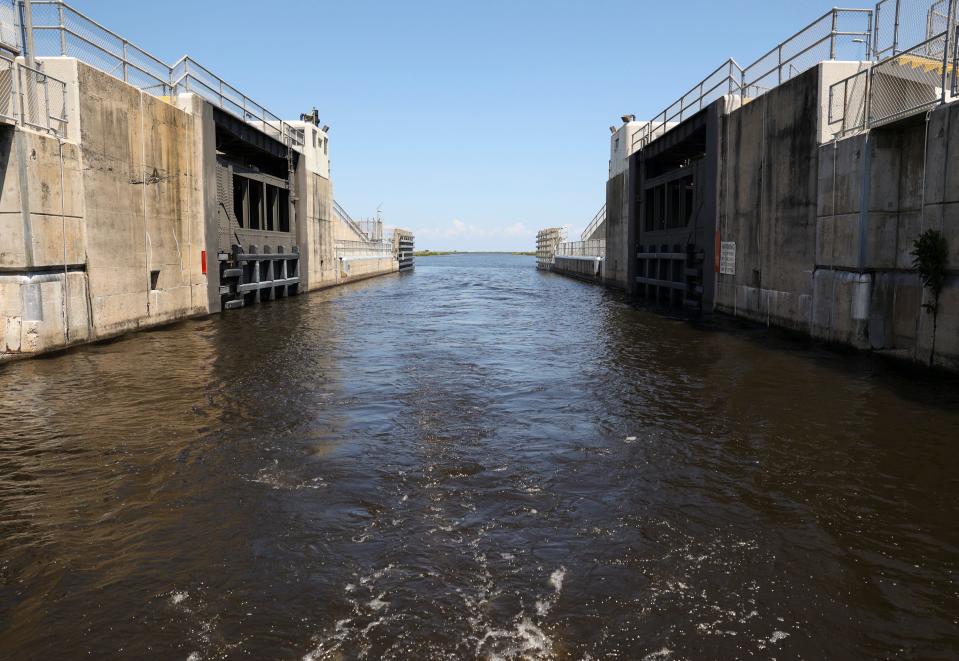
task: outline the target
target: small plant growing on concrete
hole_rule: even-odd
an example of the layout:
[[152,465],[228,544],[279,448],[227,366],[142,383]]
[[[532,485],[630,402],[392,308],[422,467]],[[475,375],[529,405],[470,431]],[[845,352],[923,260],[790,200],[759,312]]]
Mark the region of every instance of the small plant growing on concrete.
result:
[[933,315],[933,327],[932,348],[930,356],[930,365],[932,365],[935,349],[937,322],[940,295],[945,281],[948,258],[948,244],[942,233],[936,230],[930,229],[923,232],[915,241],[913,249],[910,254],[913,258],[913,266],[919,277],[922,284],[931,294],[932,302],[923,304],[923,308]]

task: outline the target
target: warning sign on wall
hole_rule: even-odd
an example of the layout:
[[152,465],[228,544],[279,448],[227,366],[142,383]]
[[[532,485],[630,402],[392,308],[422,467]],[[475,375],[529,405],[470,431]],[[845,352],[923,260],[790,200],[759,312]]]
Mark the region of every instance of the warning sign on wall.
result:
[[721,242],[720,257],[720,273],[727,275],[735,275],[736,257],[736,242]]

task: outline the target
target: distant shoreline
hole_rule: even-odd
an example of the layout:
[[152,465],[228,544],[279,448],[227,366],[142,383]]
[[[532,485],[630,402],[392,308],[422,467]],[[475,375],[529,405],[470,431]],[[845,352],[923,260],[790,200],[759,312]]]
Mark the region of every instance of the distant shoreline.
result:
[[501,254],[521,256],[535,256],[536,252],[521,252],[499,251],[441,251],[423,250],[413,252],[415,257],[424,257],[443,256],[456,255],[479,254]]

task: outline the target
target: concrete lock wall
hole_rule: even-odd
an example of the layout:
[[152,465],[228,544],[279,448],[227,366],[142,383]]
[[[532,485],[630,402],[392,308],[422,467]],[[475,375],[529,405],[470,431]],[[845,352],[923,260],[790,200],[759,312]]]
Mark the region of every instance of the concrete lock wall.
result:
[[[719,237],[724,245],[734,244],[733,272],[717,274],[716,309],[726,313],[807,333],[816,338],[889,353],[913,360],[959,370],[959,167],[959,105],[940,106],[926,119],[923,114],[861,135],[823,144],[828,85],[856,64],[825,62],[728,115],[720,188]],[[942,230],[950,246],[950,272],[941,300],[933,357],[933,318],[922,306],[930,301],[912,267],[912,243],[928,227]]]
[[813,68],[728,114],[723,170],[725,179],[720,186],[719,236],[721,242],[734,245],[735,274],[717,273],[716,309],[767,323],[808,330],[811,310],[813,254],[815,247],[818,121],[820,109],[818,68]]
[[313,290],[338,284],[338,277],[333,238],[332,185],[330,180],[301,167],[297,171],[297,189],[302,192],[297,204],[297,217],[303,220],[298,225],[299,241],[303,263],[300,270],[306,275],[306,290]]
[[[812,329],[815,336],[894,354],[955,369],[959,368],[959,168],[955,163],[959,146],[959,106],[952,104],[933,110],[928,119],[923,115],[820,148],[816,283],[817,301]],[[932,357],[934,319],[923,305],[932,302],[913,271],[911,251],[916,238],[926,229],[941,230],[950,247],[949,272],[942,295],[936,328],[935,353]],[[836,299],[837,305],[818,304],[819,297]]]
[[89,66],[77,62],[79,98],[80,148],[83,165],[87,266],[94,333],[97,338],[209,311],[201,258],[207,248],[200,179],[193,149],[196,140],[194,116],[159,98],[139,90]]
[[[193,93],[161,99],[72,58],[43,58],[42,65],[48,73],[66,82],[68,123],[63,139],[0,123],[0,360],[35,354],[180,319],[220,311],[221,297],[217,259],[218,245],[215,108]],[[312,164],[299,153],[294,177],[296,194],[289,241],[300,250],[301,292],[399,270],[396,255],[342,261],[336,257],[334,238],[361,238],[334,219],[332,187],[324,161]]]
[[622,171],[607,182],[606,199],[606,219],[605,223],[606,253],[603,268],[603,280],[607,287],[631,291],[631,282],[630,227],[628,209],[629,171]]
[[[813,337],[959,370],[959,103],[952,103],[846,139],[832,138],[841,125],[829,120],[829,88],[864,68],[861,62],[823,62],[753,100],[732,96],[719,99],[630,156],[628,169],[616,168],[607,184],[606,259],[603,265],[603,283],[672,305],[698,302],[702,312],[716,311],[805,333]],[[914,272],[910,251],[921,232],[931,228],[942,231],[950,247],[948,273],[935,325],[928,307],[932,300]],[[644,214],[648,190],[680,178],[693,179],[692,212],[686,226],[665,226]],[[583,266],[557,260],[556,271],[581,278]],[[681,260],[680,277],[666,277],[661,261]]]
[[[7,144],[24,141],[27,185],[22,187],[13,150],[4,153],[4,201],[12,205],[4,210],[4,253],[30,236],[32,256],[12,250],[8,259],[3,259],[4,303],[7,330],[4,354],[35,353],[207,311],[205,285],[199,265],[204,236],[194,204],[197,198],[192,153],[192,118],[170,104],[74,60],[58,59],[45,62],[46,69],[76,90],[69,104],[69,137],[80,137],[79,145],[6,126]],[[18,226],[11,221],[17,216],[28,218]],[[7,189],[19,191],[20,195],[6,195]],[[39,313],[30,309],[39,300]]]

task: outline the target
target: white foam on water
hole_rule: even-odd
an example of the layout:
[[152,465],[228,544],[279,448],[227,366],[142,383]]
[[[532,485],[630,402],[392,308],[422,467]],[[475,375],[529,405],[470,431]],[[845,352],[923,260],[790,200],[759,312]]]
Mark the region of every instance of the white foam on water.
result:
[[655,652],[650,653],[643,657],[643,661],[658,661],[668,659],[672,656],[672,650],[664,647],[659,650]]
[[348,626],[351,622],[351,618],[346,618],[336,622],[334,626],[334,631],[331,635],[324,639],[319,641],[313,651],[309,652],[302,657],[302,661],[319,661],[325,658],[341,648],[348,633]]
[[785,632],[777,630],[773,632],[773,633],[769,639],[769,644],[774,644],[778,642],[783,639],[788,638],[789,634]]
[[199,661],[201,657],[200,656],[198,652],[193,652],[188,656],[186,661]]
[[565,567],[560,567],[552,572],[548,580],[548,584],[553,588],[554,593],[543,600],[537,600],[535,604],[537,614],[542,617],[546,616],[556,603],[560,596],[567,571]]
[[187,599],[189,595],[187,591],[174,591],[171,596],[170,599],[173,605],[178,605]]
[[394,564],[391,563],[386,566],[366,576],[359,579],[359,583],[364,586],[368,584],[372,581],[376,581],[394,569]]
[[264,485],[274,490],[322,489],[328,486],[321,476],[303,480],[294,474],[280,469],[278,460],[274,460],[272,465],[261,468],[253,478],[246,478],[251,482]]
[[564,579],[567,571],[565,567],[560,567],[552,572],[549,582],[554,588],[558,597],[562,589]]
[[[548,659],[553,657],[553,640],[537,625],[521,613],[517,620],[515,627],[511,630],[501,629],[488,630],[478,642],[475,656],[493,661],[505,661],[519,658],[526,659]],[[484,653],[484,647],[491,645],[495,648]]]
[[386,593],[382,593],[367,603],[368,607],[375,611],[378,611],[387,606],[389,602],[382,600]]

